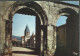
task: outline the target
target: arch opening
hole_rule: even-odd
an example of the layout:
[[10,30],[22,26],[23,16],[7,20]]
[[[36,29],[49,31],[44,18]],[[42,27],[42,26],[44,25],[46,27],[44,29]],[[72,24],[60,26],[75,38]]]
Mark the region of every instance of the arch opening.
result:
[[[60,56],[65,56],[66,53],[66,56],[72,55],[72,56],[75,56],[75,54],[73,54],[75,52],[75,53],[78,53],[79,50],[78,50],[78,44],[79,42],[77,40],[79,39],[77,36],[78,35],[78,32],[75,31],[78,31],[78,28],[77,27],[79,26],[77,24],[78,24],[78,17],[80,17],[77,15],[77,12],[74,11],[73,9],[70,8],[64,8],[59,11],[60,14],[59,15],[60,15],[60,17],[62,16],[66,16],[62,18],[61,22],[59,19],[61,19],[61,18],[60,18],[57,20],[57,23],[59,23],[59,21],[60,21],[60,23],[62,22],[63,23],[62,21],[64,21],[64,23],[66,23],[66,24],[60,26],[60,24],[57,24],[59,26],[56,28],[56,33],[57,33],[56,38],[57,38],[57,48],[56,48],[55,56],[59,56],[60,55]],[[65,20],[65,21],[63,19],[67,19],[67,20]],[[73,43],[75,43],[73,44]],[[59,20],[59,21],[58,21]],[[77,25],[77,26],[76,25]],[[77,33],[77,34],[76,33]],[[74,46],[75,45],[75,46]],[[78,55],[78,54],[77,55]]]
[[66,30],[67,18],[69,17],[65,16],[60,16],[57,21],[56,26],[56,34],[57,32],[56,37],[56,47],[57,45],[56,52],[56,56],[58,56],[61,55],[59,56],[63,55],[64,56],[65,55],[66,47],[66,43],[67,45],[66,40]]
[[[12,55],[15,55],[15,53],[21,53],[22,54],[23,53],[23,55],[26,53],[31,55],[35,55],[35,53],[36,51],[35,51],[35,44],[36,44],[36,40],[35,40],[36,39],[36,33],[35,32],[37,31],[35,29],[36,29],[36,16],[31,16],[31,15],[18,14],[18,13],[13,16],[13,25],[12,25],[13,27],[12,27]],[[33,54],[30,54],[30,53],[33,53]],[[29,53],[30,50],[30,53]],[[28,49],[28,50],[27,50]],[[26,50],[26,51],[25,50]],[[33,52],[32,51],[33,51]],[[23,53],[24,52],[24,53]],[[37,55],[37,54],[36,55]]]
[[[5,34],[9,36],[10,37],[8,37],[11,42],[13,40],[11,40],[12,34],[12,21],[13,15],[17,13],[19,14],[23,14],[27,15],[25,14],[36,16],[36,41],[35,48],[37,49],[34,49],[38,51],[37,52],[36,54],[41,55],[40,53],[42,52],[40,52],[41,48],[40,50],[41,44],[41,38],[44,38],[42,37],[41,36],[41,25],[44,25],[48,22],[46,21],[45,23],[46,18],[47,19],[45,15],[44,17],[45,14],[41,7],[37,4],[35,2],[31,2],[29,6],[28,2],[27,5],[26,3],[18,4],[18,6],[14,7],[16,5],[14,4],[12,9],[11,9],[9,14],[8,17],[9,18],[8,21],[11,21],[11,23],[7,22],[9,23],[5,24],[11,26],[9,27],[11,28],[7,27],[7,29],[10,29],[10,32]],[[10,55],[12,54],[12,50],[11,49],[13,47],[9,46],[10,45],[13,43],[9,42],[8,43],[10,44],[7,46],[11,47],[10,48],[10,52],[11,50]],[[23,6],[26,5],[26,7],[27,8],[21,7],[19,6]],[[35,5],[40,7],[36,8],[38,7],[35,7]],[[38,9],[41,9],[39,12]],[[32,4],[31,5],[31,3],[32,3]],[[11,25],[9,25],[9,24],[10,24]]]

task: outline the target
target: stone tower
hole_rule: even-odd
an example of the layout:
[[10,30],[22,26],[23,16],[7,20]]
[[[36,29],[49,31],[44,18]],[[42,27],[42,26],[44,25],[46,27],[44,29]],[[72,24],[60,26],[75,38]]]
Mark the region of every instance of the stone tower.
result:
[[24,32],[25,36],[24,41],[25,47],[29,47],[30,45],[30,41],[29,43],[30,37],[30,31],[28,25],[27,25],[25,29],[25,34]]
[[25,36],[30,36],[30,31],[28,25],[27,25],[25,29]]

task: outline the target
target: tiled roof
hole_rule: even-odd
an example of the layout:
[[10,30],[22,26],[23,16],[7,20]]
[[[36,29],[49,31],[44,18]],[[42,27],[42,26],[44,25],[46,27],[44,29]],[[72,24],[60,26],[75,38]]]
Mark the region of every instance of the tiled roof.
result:
[[24,38],[24,36],[21,37]]

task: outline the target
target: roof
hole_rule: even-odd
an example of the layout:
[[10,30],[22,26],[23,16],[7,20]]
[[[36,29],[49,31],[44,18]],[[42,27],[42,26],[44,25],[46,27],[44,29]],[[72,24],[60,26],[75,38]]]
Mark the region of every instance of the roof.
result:
[[28,25],[27,25],[25,30],[26,32],[30,32]]
[[24,38],[24,36],[21,37]]

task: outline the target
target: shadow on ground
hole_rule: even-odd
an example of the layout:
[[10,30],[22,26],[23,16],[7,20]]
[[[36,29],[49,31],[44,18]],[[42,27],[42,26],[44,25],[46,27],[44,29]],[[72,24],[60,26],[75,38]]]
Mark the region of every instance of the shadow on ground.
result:
[[16,53],[23,54],[28,54],[39,55],[35,52],[32,52],[22,51],[12,51],[12,53]]

